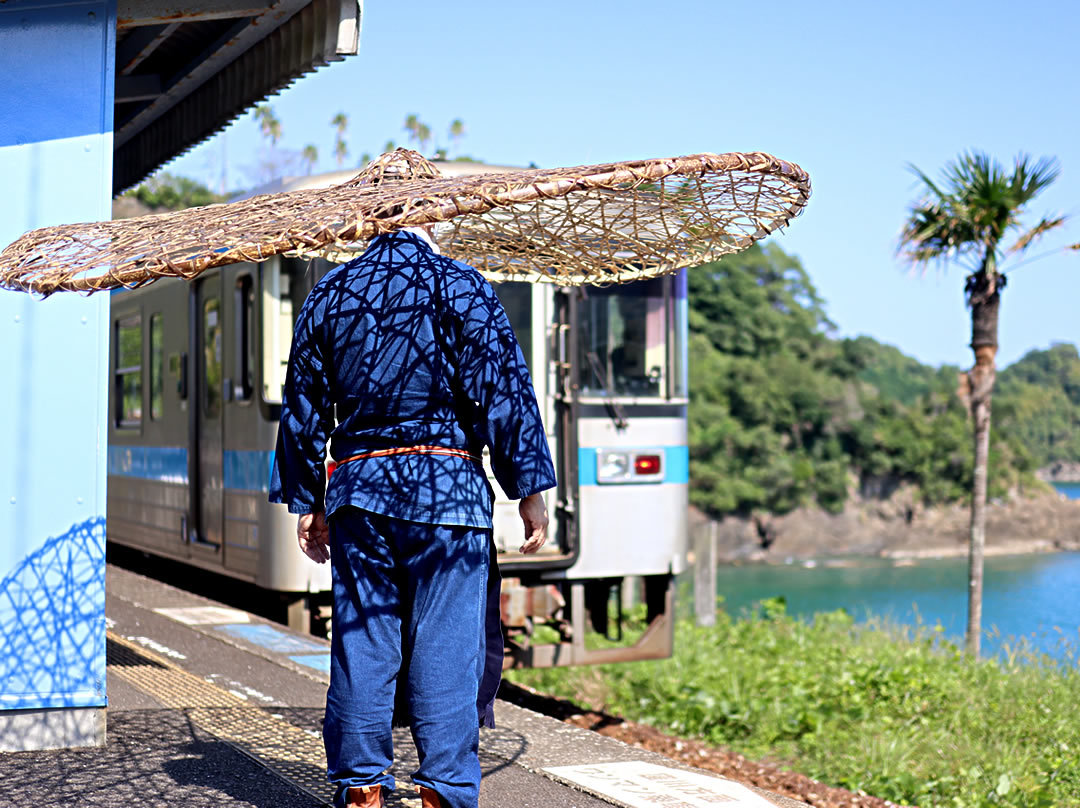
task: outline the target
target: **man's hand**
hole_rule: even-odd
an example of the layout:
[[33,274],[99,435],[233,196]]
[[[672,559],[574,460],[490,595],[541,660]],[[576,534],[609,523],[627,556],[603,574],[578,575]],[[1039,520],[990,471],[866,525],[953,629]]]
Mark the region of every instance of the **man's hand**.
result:
[[536,553],[545,543],[549,516],[541,493],[536,493],[520,500],[519,505],[519,513],[523,521],[525,542],[518,550],[524,554]]
[[301,550],[311,559],[317,563],[325,563],[330,559],[328,526],[323,512],[299,515],[297,527],[297,535]]

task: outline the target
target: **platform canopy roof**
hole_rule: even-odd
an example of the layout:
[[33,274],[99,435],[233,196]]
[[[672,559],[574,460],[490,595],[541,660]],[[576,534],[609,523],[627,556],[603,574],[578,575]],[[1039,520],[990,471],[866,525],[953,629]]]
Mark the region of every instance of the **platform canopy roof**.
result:
[[113,192],[117,193],[141,181],[154,170],[217,132],[256,103],[317,68],[358,52],[363,0],[280,0],[262,4],[249,0],[118,0],[116,41]]

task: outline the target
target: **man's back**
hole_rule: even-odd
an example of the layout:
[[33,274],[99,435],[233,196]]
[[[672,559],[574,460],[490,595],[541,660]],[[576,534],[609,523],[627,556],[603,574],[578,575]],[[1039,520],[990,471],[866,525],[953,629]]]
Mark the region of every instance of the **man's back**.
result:
[[419,247],[413,234],[380,239],[360,258],[333,270],[318,284],[314,293],[323,299],[314,311],[317,340],[328,354],[326,372],[339,423],[331,447],[334,457],[339,459],[378,448],[436,445],[468,449],[477,439],[467,435],[455,411],[456,402],[453,360],[457,353],[455,329],[464,315],[455,306],[492,308],[482,293],[486,283],[471,269]]
[[[436,254],[419,235],[401,232],[376,238],[362,257],[333,270],[314,287],[298,317],[282,418],[296,420],[296,428],[316,423],[322,436],[330,436],[331,457],[340,463],[327,491],[326,513],[346,504],[403,519],[489,527],[492,495],[479,463],[466,457],[425,453],[370,455],[382,452],[434,447],[456,449],[477,457],[487,445],[497,479],[511,498],[554,476],[527,368],[504,312],[490,285],[473,269]],[[305,512],[319,485],[311,480],[311,498],[301,495]],[[292,457],[279,436],[279,453]]]

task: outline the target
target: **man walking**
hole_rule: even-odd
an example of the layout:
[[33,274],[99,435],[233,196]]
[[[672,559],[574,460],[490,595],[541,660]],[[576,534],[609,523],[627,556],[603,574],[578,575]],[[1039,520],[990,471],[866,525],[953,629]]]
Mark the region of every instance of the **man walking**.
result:
[[[363,256],[331,271],[313,288],[296,320],[269,497],[297,513],[300,548],[314,561],[333,563],[332,669],[324,727],[329,779],[336,784],[335,805],[379,806],[393,785],[391,723],[397,682],[401,685],[421,766],[413,776],[426,806],[477,806],[479,793],[478,726],[488,720],[498,674],[485,671],[488,596],[494,551],[491,536],[493,495],[480,460],[486,446],[496,479],[509,497],[517,499],[526,537],[520,551],[532,554],[545,543],[548,519],[541,493],[555,485],[554,471],[532,384],[520,349],[495,291],[474,269],[439,255],[426,230],[411,229],[374,237]],[[337,466],[327,484],[324,463],[327,440]]]

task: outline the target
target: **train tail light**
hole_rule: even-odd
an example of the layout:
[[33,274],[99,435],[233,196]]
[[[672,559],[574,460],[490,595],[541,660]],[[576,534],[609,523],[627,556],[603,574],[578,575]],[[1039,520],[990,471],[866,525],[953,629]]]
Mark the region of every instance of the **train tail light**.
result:
[[636,475],[643,476],[653,476],[658,475],[661,471],[661,457],[657,454],[645,454],[639,455],[635,454],[634,459],[634,471]]

